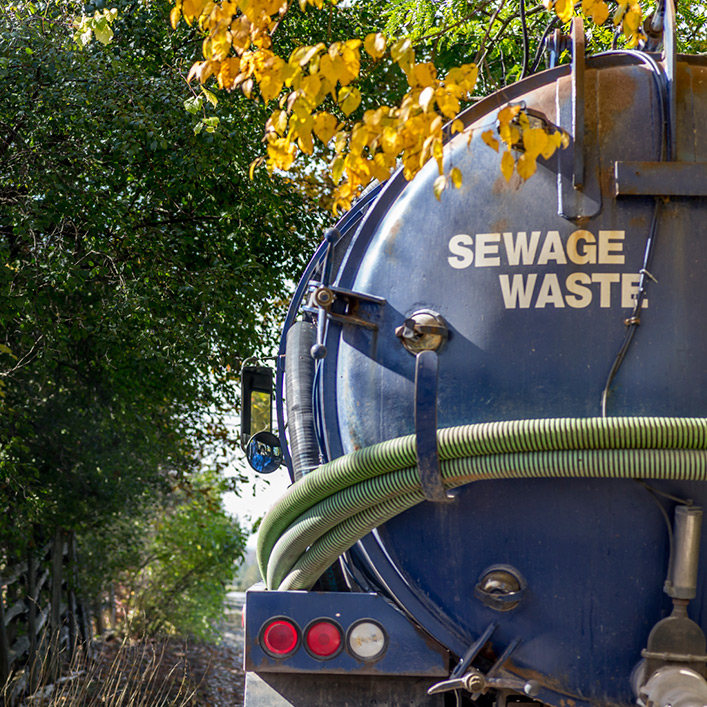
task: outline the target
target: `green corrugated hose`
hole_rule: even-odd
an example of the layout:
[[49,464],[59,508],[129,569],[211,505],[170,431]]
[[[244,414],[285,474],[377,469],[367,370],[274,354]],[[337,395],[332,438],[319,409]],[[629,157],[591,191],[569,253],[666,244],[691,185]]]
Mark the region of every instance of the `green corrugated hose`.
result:
[[[438,430],[438,445],[444,486],[451,489],[481,479],[562,477],[684,479],[707,480],[707,418],[607,418],[520,420],[462,426]],[[265,516],[258,536],[258,562],[270,589],[308,589],[337,557],[374,528],[424,500],[416,464],[415,439],[412,435],[388,441],[338,458],[298,480]]]

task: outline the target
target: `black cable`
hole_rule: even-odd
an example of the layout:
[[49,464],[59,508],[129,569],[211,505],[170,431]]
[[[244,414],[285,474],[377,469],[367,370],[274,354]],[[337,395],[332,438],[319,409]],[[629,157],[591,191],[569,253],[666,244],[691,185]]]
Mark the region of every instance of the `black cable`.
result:
[[643,266],[640,271],[640,277],[634,306],[631,316],[625,319],[627,330],[624,340],[611,368],[602,392],[601,401],[601,409],[602,417],[607,417],[607,400],[610,387],[620,367],[624,360],[634,336],[637,328],[640,323],[640,314],[645,296],[646,278],[653,278],[649,271],[654,246],[661,203],[660,199],[656,198],[653,217],[644,253]]
[[[639,272],[640,276],[635,302],[631,316],[625,319],[625,324],[628,328],[624,340],[614,361],[601,394],[601,417],[607,417],[607,401],[610,388],[623,362],[633,340],[637,328],[640,323],[640,315],[646,291],[647,279],[655,280],[650,271],[662,201],[656,196],[653,216],[644,252],[643,264]],[[664,74],[654,59],[648,55],[632,51],[623,52],[607,52],[603,54],[627,54],[637,57],[650,68],[655,82],[659,98],[661,133],[660,161],[673,159],[670,145],[671,126],[669,124],[669,116],[667,91]]]

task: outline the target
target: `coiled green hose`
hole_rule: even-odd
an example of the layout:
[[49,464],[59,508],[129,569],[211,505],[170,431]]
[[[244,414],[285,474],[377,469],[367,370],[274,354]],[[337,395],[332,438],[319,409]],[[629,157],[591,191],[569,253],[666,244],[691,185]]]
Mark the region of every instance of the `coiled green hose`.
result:
[[[702,418],[627,418],[548,419],[495,422],[438,430],[438,445],[444,487],[453,488],[480,479],[563,477],[707,479],[707,420]],[[396,515],[424,500],[416,465],[415,439],[412,435],[381,443],[336,459],[297,481],[266,515],[258,536],[258,561],[269,588],[308,589],[332,562],[364,535]]]

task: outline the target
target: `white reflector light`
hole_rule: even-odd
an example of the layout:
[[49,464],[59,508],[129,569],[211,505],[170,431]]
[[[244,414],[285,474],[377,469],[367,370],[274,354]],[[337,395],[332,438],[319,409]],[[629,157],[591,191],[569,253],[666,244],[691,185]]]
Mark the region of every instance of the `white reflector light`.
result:
[[348,632],[347,641],[350,652],[357,658],[365,660],[371,660],[379,657],[384,651],[386,647],[386,635],[381,626],[378,624],[368,620],[364,620],[355,624]]

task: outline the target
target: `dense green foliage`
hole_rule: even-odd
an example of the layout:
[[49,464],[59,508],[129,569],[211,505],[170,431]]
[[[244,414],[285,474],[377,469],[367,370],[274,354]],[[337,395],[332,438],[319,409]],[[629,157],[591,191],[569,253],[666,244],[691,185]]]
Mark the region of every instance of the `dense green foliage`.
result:
[[[238,403],[234,378],[244,357],[267,350],[274,330],[277,297],[306,261],[319,227],[319,214],[301,200],[288,180],[248,175],[248,164],[258,152],[263,113],[257,104],[232,95],[220,97],[217,130],[207,101],[190,116],[183,104],[195,96],[183,79],[198,39],[191,31],[172,32],[168,23],[169,3],[157,1],[148,11],[142,3],[122,0],[110,4],[118,10],[111,44],[94,41],[81,49],[74,40],[73,18],[84,8],[67,0],[0,5],[0,557],[20,555],[58,526],[78,531],[87,544],[121,527],[123,544],[103,568],[137,561],[145,523],[130,521],[148,515],[169,527],[198,528],[193,513],[204,510],[209,531],[235,560],[243,544],[238,528],[219,511],[174,503],[192,488],[191,478],[207,456],[234,444],[227,420]],[[214,580],[192,557],[178,568]],[[230,579],[232,567],[213,555],[220,577]],[[179,605],[186,618],[192,609]]]
[[[531,3],[520,0],[478,0],[472,3],[456,0],[440,4],[425,0],[393,0],[385,4],[382,12],[387,33],[392,36],[410,35],[417,43],[418,50],[427,53],[441,69],[457,63],[472,61],[480,66],[480,75],[476,93],[483,95],[507,85],[532,72],[546,68],[546,45],[544,41],[556,28],[568,34],[569,30],[543,3]],[[707,51],[707,8],[701,3],[682,2],[678,4],[678,52],[701,53]],[[588,53],[595,53],[623,47],[626,41],[612,24],[611,19],[602,26],[595,26],[585,18]],[[645,14],[650,14],[656,2],[640,2]],[[614,1],[610,6],[612,14],[617,7]],[[566,51],[562,60],[570,60]]]

